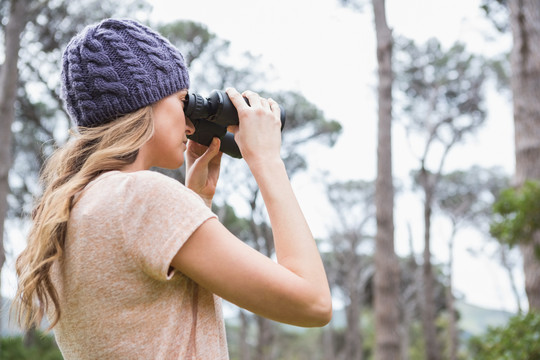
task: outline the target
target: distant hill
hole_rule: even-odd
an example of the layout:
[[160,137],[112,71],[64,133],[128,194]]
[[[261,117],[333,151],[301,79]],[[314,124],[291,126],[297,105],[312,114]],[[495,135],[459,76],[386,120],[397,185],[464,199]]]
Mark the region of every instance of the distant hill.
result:
[[506,311],[489,309],[483,308],[462,302],[458,301],[456,304],[456,308],[460,315],[459,324],[459,328],[462,332],[465,339],[485,333],[489,327],[496,327],[503,326],[507,323],[509,318],[515,315],[515,314]]
[[[472,336],[480,335],[486,332],[489,327],[496,327],[505,325],[510,317],[516,315],[505,311],[488,309],[457,301],[456,308],[460,315],[459,324],[459,328],[462,334],[462,339],[467,339]],[[4,298],[1,303],[1,327],[2,331],[0,336],[15,335],[22,333],[12,323],[8,325],[8,321],[10,301]],[[339,328],[345,326],[346,322],[343,310],[335,310],[333,318],[334,327]],[[233,318],[226,318],[231,325],[237,325],[237,319]],[[291,327],[291,331],[301,331],[301,328]]]

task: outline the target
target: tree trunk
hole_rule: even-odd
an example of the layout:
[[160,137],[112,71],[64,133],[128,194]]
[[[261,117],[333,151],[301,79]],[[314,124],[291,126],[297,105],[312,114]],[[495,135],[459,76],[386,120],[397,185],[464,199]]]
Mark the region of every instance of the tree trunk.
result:
[[12,139],[11,126],[14,120],[14,107],[18,85],[18,55],[20,48],[20,38],[27,22],[25,11],[27,4],[27,0],[11,0],[10,5],[9,19],[4,29],[5,41],[4,39],[5,58],[0,70],[0,277],[5,260],[4,235],[4,222],[6,218],[8,206],[7,201],[7,197],[9,193],[8,175],[12,164]]
[[407,224],[408,232],[408,239],[410,251],[410,255],[406,265],[402,274],[406,275],[407,273],[412,274],[412,280],[408,284],[406,280],[402,285],[407,285],[400,291],[400,313],[401,317],[399,334],[400,332],[400,346],[401,360],[409,360],[410,358],[409,349],[411,345],[411,332],[413,321],[416,317],[417,309],[421,308],[417,304],[420,297],[418,296],[421,283],[421,277],[419,273],[419,267],[416,260],[414,251],[412,230],[410,224]]
[[404,300],[401,305],[402,311],[402,320],[400,326],[400,360],[410,360],[409,349],[411,343],[411,328],[413,323],[414,317],[415,305],[415,301],[409,302]]
[[256,321],[258,325],[258,339],[256,349],[256,359],[263,360],[274,360],[274,355],[273,346],[275,338],[275,334],[274,323],[270,320],[256,315]]
[[331,321],[330,324],[324,327],[322,331],[322,341],[323,348],[322,350],[324,360],[336,360],[336,354],[334,343],[334,330]]
[[249,327],[249,321],[247,313],[242,309],[239,310],[240,322],[241,320],[239,335],[239,360],[250,360],[250,348],[248,343]]
[[456,316],[455,309],[455,299],[453,293],[453,271],[454,249],[455,234],[457,229],[454,222],[452,233],[449,241],[448,252],[449,250],[448,273],[448,285],[446,291],[447,310],[449,315],[448,333],[449,355],[449,360],[458,360],[458,352],[459,342]]
[[[527,179],[540,180],[540,103],[537,98],[540,91],[540,4],[537,0],[509,0],[513,38],[513,47],[511,55],[513,102],[515,133],[515,144],[516,160],[515,181],[517,186],[521,186]],[[528,244],[522,244],[520,248],[523,255],[523,262],[525,278],[525,288],[529,303],[529,309],[540,310],[540,261],[535,255],[534,247],[540,247],[540,234],[536,233]]]
[[506,271],[508,276],[509,282],[511,286],[512,292],[515,298],[518,314],[522,314],[523,312],[521,305],[521,298],[515,278],[512,271],[513,267],[509,262],[508,258],[510,249],[505,245],[501,245],[500,250],[500,256],[501,264]]
[[398,329],[399,321],[398,299],[399,293],[399,267],[394,248],[394,222],[393,218],[394,196],[392,168],[391,137],[392,107],[392,85],[393,79],[391,62],[392,56],[392,35],[386,21],[385,8],[385,0],[373,0],[373,4],[377,45],[378,75],[378,132],[376,194],[375,193],[377,226],[375,258],[374,295],[375,323],[375,360],[392,360],[399,359],[400,354]]
[[346,307],[347,329],[345,333],[344,354],[344,359],[351,360],[363,360],[363,340],[360,326],[361,306],[362,301],[360,292],[361,290],[356,287],[352,287],[350,295],[350,303]]
[[[424,242],[423,267],[422,322],[425,345],[426,360],[440,360],[440,350],[437,342],[437,338],[435,322],[434,280],[431,260],[430,241],[430,237],[432,206],[432,191],[427,183],[429,181],[426,177],[424,184],[425,197],[424,210],[424,221],[425,227]],[[430,176],[423,173],[424,177]]]

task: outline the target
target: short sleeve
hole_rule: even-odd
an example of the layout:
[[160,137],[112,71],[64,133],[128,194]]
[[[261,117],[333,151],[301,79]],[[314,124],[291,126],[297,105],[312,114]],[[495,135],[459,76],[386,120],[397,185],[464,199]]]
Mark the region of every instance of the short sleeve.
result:
[[207,220],[216,216],[205,204],[199,196],[179,182],[162,174],[151,171],[142,171],[129,174],[130,178],[125,184],[125,188],[122,221],[126,252],[136,264],[140,266],[145,273],[158,280],[168,280],[175,274],[169,270],[172,259],[195,230]]

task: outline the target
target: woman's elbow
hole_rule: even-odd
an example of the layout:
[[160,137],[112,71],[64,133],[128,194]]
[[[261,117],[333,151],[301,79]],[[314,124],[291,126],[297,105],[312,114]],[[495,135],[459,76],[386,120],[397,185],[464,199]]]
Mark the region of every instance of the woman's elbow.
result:
[[332,299],[330,295],[324,296],[319,299],[311,304],[311,314],[309,324],[306,325],[306,327],[322,327],[326,325],[331,321],[333,312],[332,307]]

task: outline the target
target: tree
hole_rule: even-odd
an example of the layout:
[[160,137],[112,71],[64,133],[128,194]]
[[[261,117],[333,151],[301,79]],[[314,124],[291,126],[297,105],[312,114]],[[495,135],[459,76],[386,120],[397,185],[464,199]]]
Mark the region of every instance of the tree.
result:
[[509,31],[510,25],[508,19],[508,0],[482,0],[480,7],[484,12],[493,25],[499,32],[503,33]]
[[[508,0],[513,38],[513,46],[511,54],[511,63],[512,75],[511,82],[513,97],[513,104],[515,135],[516,164],[514,180],[515,186],[522,187],[528,180],[540,181],[540,103],[538,99],[538,90],[540,86],[540,28],[536,25],[540,23],[540,13],[537,0]],[[525,278],[525,288],[531,310],[540,310],[540,262],[535,256],[535,247],[540,246],[540,230],[532,235],[532,240],[521,244],[520,248],[522,253]]]
[[[392,69],[393,39],[391,31],[387,24],[385,0],[372,0],[377,47],[376,51],[378,64],[378,130],[376,191],[375,196],[377,229],[376,238],[374,292],[375,326],[375,359],[395,359],[399,357],[400,349],[400,344],[398,332],[399,318],[399,270],[394,247],[394,190],[392,168],[391,136],[392,120],[392,94],[393,76]],[[360,0],[339,0],[344,5],[360,11],[365,3]]]
[[537,261],[540,261],[540,245],[534,243],[535,234],[540,230],[540,182],[536,181],[528,180],[519,188],[509,188],[504,190],[497,201],[493,206],[493,210],[496,216],[492,222],[490,230],[491,234],[501,242],[510,246],[521,245],[531,245]]
[[421,286],[420,282],[421,278],[420,268],[414,252],[412,230],[410,224],[408,224],[408,238],[410,253],[408,257],[403,261],[401,273],[399,302],[400,300],[400,322],[399,326],[400,342],[400,360],[410,360],[409,350],[411,346],[412,340],[411,334],[413,325],[415,319],[420,317],[419,295]]
[[11,127],[15,117],[15,106],[16,96],[19,80],[19,52],[21,45],[21,36],[32,13],[36,9],[29,9],[30,1],[24,0],[13,0],[5,3],[9,3],[9,12],[4,32],[4,42],[5,58],[0,70],[0,114],[2,114],[0,121],[0,277],[5,260],[4,235],[4,219],[6,218],[8,206],[7,199],[9,191],[9,173],[12,162],[12,136]]
[[500,192],[507,184],[507,178],[501,175],[500,169],[483,169],[475,166],[468,170],[458,170],[442,176],[435,195],[437,204],[442,213],[450,219],[451,225],[451,233],[448,241],[449,259],[447,265],[446,307],[448,311],[449,327],[448,345],[449,355],[449,360],[457,360],[459,342],[457,324],[457,316],[454,302],[453,285],[453,274],[454,244],[458,231],[466,226],[479,227],[478,224],[486,223],[491,215],[491,206]]
[[[513,45],[510,56],[510,74],[503,86],[510,86],[513,94],[513,100],[515,135],[516,163],[513,185],[517,188],[522,187],[528,180],[538,181],[539,175],[537,156],[540,148],[536,135],[540,126],[539,115],[540,106],[534,100],[536,91],[534,86],[538,86],[538,75],[540,68],[540,56],[536,42],[539,38],[540,31],[536,26],[539,16],[536,1],[492,0],[482,0],[482,8],[497,30],[504,33],[511,29],[513,40]],[[535,259],[534,250],[540,243],[540,235],[535,233],[532,239],[523,239],[524,243],[519,246],[523,259],[523,269],[525,276],[525,288],[530,308],[539,309],[540,305],[540,265]]]
[[[417,359],[425,359],[425,345],[424,337],[422,333],[422,313],[424,304],[422,286],[422,275],[423,269],[412,249],[412,234],[410,234],[411,251],[410,255],[403,259],[399,259],[401,271],[401,278],[400,282],[401,286],[400,299],[401,319],[399,329],[401,348],[399,360]],[[440,265],[434,265],[434,310],[437,317],[445,313],[447,309],[445,299],[446,278],[443,269]]]
[[377,229],[376,238],[375,261],[374,296],[375,324],[376,333],[375,360],[398,359],[400,352],[400,343],[398,334],[399,314],[398,306],[399,302],[399,268],[394,247],[394,221],[393,217],[394,203],[394,192],[392,168],[392,142],[391,138],[392,118],[392,85],[393,81],[392,66],[392,53],[393,41],[391,32],[386,21],[385,0],[373,0],[373,5],[377,46],[378,76],[378,131],[377,154],[377,172],[375,196]]
[[523,360],[536,359],[540,358],[540,343],[537,338],[540,338],[540,313],[532,311],[527,314],[521,314],[511,318],[506,326],[489,329],[485,335],[472,338],[469,343],[472,358],[476,360],[509,359],[516,360]]
[[336,215],[329,236],[330,251],[325,255],[325,263],[330,283],[343,298],[345,305],[346,327],[341,344],[338,348],[331,343],[328,358],[352,360],[362,360],[365,351],[364,344],[364,336],[361,324],[361,314],[371,296],[368,287],[373,283],[374,269],[372,254],[375,213],[374,200],[374,183],[365,181],[347,181],[329,184],[327,188],[328,199]]
[[482,58],[468,53],[463,45],[458,43],[445,52],[437,40],[431,39],[423,47],[419,47],[411,40],[402,40],[398,43],[401,51],[397,52],[396,75],[401,93],[400,101],[404,112],[405,125],[411,140],[411,144],[418,153],[419,169],[414,174],[415,182],[421,190],[423,197],[424,215],[423,292],[424,303],[422,309],[423,330],[426,344],[426,359],[437,360],[441,357],[440,343],[438,345],[435,321],[434,294],[434,279],[431,255],[431,222],[435,197],[449,152],[457,144],[463,141],[464,137],[472,133],[482,125],[485,119],[485,112],[482,107],[483,96],[482,89],[485,77]]

